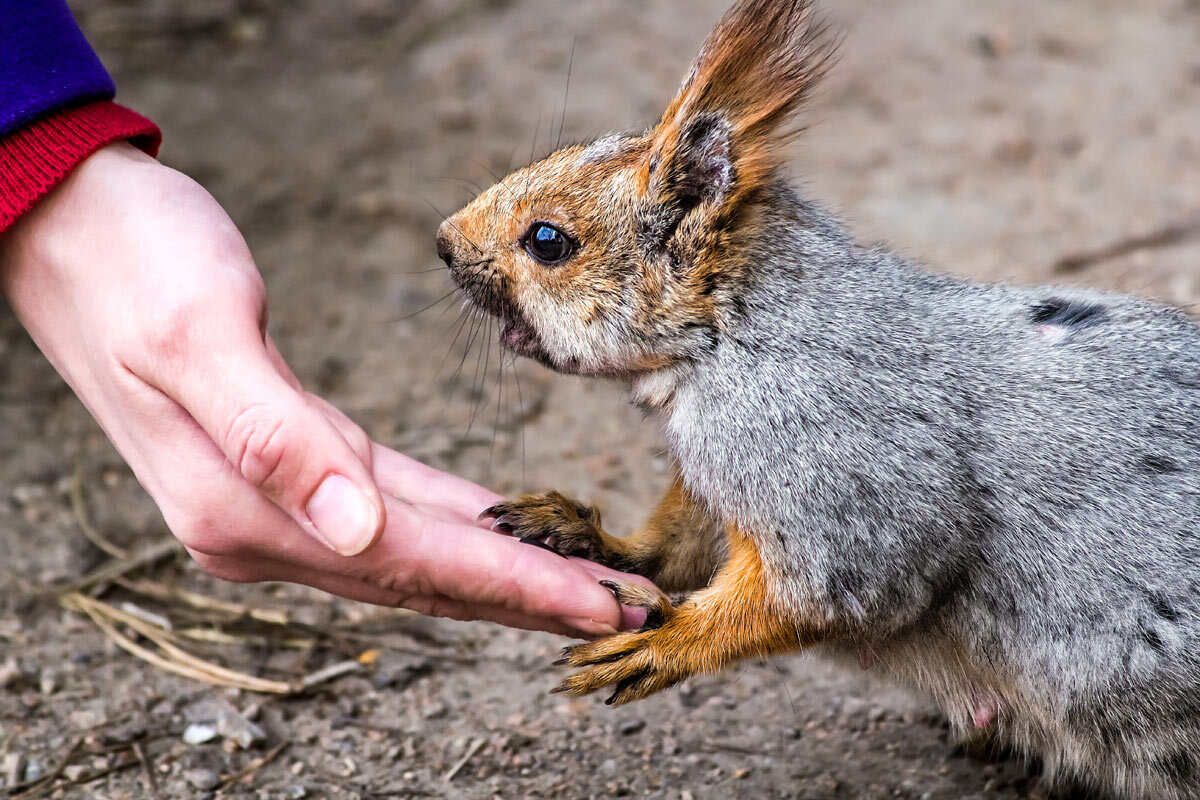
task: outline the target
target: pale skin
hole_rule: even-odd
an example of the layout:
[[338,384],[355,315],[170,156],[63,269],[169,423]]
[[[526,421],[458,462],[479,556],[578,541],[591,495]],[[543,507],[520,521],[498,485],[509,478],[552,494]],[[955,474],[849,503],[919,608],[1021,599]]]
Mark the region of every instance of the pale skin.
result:
[[0,289],[36,343],[91,412],[160,509],[169,528],[203,569],[231,582],[285,581],[308,585],[343,597],[425,613],[591,637],[638,625],[597,580],[623,576],[581,559],[567,559],[490,531],[475,516],[501,498],[480,486],[416,462],[377,443],[329,403],[304,390],[265,331],[267,295],[251,255],[232,221],[203,187],[125,144],[116,144],[94,154],[0,239]]

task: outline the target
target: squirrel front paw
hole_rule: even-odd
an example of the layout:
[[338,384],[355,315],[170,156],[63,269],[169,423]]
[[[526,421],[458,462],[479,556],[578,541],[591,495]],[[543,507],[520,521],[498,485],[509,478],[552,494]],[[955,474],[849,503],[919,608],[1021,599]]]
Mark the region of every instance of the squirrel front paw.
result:
[[818,617],[774,603],[769,580],[753,540],[732,525],[729,531],[729,558],[710,584],[674,606],[658,589],[629,583],[603,582],[623,606],[641,606],[648,612],[642,629],[567,648],[560,663],[581,668],[562,682],[555,690],[582,696],[609,686],[615,687],[607,702],[615,706],[648,696],[696,674],[717,672],[741,659],[795,651],[803,645],[820,641],[827,635]]
[[674,685],[706,668],[703,663],[693,663],[688,656],[695,653],[677,646],[681,641],[676,630],[680,622],[677,607],[672,605],[668,597],[655,589],[636,584],[601,581],[622,605],[646,609],[646,621],[639,630],[607,637],[598,641],[567,647],[556,664],[583,668],[568,677],[551,691],[555,693],[563,692],[578,696],[589,694],[609,686],[614,687],[613,694],[604,701],[609,705],[620,705],[643,698]]
[[492,528],[515,536],[523,542],[544,547],[565,556],[576,556],[616,569],[629,569],[629,560],[620,541],[602,531],[600,512],[593,507],[578,502],[556,491],[551,490],[542,493],[528,494],[491,506],[479,515],[480,520],[493,519]]

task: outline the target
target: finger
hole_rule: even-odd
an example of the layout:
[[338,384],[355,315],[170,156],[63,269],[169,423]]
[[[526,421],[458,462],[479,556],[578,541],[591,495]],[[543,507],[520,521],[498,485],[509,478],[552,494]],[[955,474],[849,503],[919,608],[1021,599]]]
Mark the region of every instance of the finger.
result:
[[389,530],[405,531],[405,536],[383,536],[371,557],[406,565],[407,583],[418,595],[450,597],[473,606],[499,606],[524,615],[556,619],[575,629],[599,634],[613,632],[621,621],[620,609],[614,598],[586,569],[560,556],[475,527],[450,523],[424,514],[407,504],[385,498],[389,517]]
[[373,469],[374,449],[372,441],[361,428],[338,409],[323,398],[308,392],[303,393],[310,405],[322,412],[356,454],[360,461],[370,469]]
[[[168,369],[156,385],[192,415],[243,478],[257,487],[311,535],[344,556],[363,552],[382,531],[385,511],[370,469],[324,412],[310,404],[277,370],[255,326],[247,326],[247,330],[214,332],[214,348],[182,359],[184,368]],[[157,376],[140,376],[152,383]]]
[[384,588],[354,577],[316,570],[287,562],[260,557],[252,565],[245,560],[222,556],[212,557],[200,552],[191,552],[194,559],[209,572],[226,580],[241,582],[280,581],[305,585],[351,600],[383,606],[409,609],[424,615],[461,620],[482,620],[520,629],[541,631],[583,638],[594,638],[595,632],[578,630],[559,620],[523,614],[502,606],[474,604],[443,596],[421,596]]
[[464,518],[474,521],[479,512],[502,499],[500,495],[464,479],[435,469],[383,446],[375,444],[373,462],[375,475],[381,489],[394,496],[412,503],[419,503],[451,509]]
[[291,387],[297,391],[302,391],[302,387],[300,381],[294,374],[283,358],[272,338],[266,334],[264,341],[268,357],[275,369]]

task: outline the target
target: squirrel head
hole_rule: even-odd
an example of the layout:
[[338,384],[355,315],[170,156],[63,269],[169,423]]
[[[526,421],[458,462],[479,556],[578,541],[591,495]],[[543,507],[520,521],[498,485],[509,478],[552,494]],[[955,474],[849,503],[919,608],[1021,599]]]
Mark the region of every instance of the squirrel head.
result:
[[501,319],[500,341],[507,349],[568,373],[630,377],[697,357],[715,346],[727,309],[750,276],[755,235],[764,228],[780,161],[779,146],[797,132],[786,122],[827,69],[835,46],[813,14],[810,0],[741,0],[719,21],[660,120],[643,134],[606,136],[590,144],[568,146],[502,180],[442,224],[437,237],[438,251],[467,300]]

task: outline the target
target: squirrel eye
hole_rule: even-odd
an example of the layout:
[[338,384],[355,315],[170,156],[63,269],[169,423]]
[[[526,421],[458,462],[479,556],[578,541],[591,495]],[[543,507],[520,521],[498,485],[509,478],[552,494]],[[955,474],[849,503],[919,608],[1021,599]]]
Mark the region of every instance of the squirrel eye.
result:
[[544,222],[537,222],[532,225],[524,238],[524,246],[526,250],[534,259],[543,264],[548,265],[560,263],[570,256],[574,250],[574,244],[568,236],[556,227]]

